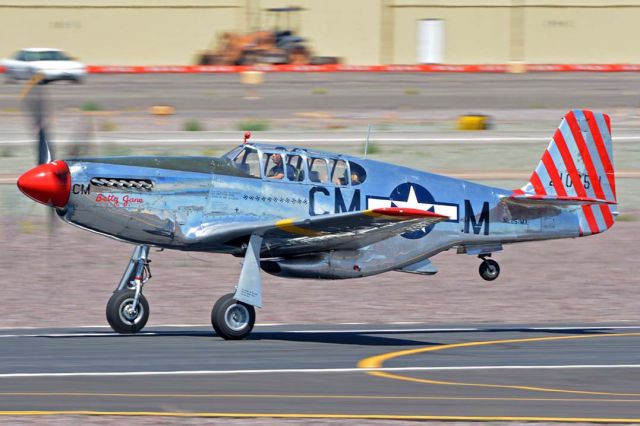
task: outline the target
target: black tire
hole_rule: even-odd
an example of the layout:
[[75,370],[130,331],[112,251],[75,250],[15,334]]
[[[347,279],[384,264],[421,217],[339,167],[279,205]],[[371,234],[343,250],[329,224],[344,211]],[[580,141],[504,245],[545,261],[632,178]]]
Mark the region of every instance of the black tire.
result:
[[235,294],[231,293],[223,296],[214,304],[211,315],[211,321],[216,334],[226,340],[240,340],[246,338],[251,332],[255,323],[255,310],[253,306],[237,301],[233,298]]
[[122,334],[134,334],[143,329],[147,322],[150,314],[149,305],[145,297],[141,294],[139,299],[137,315],[133,318],[128,316],[125,309],[132,306],[135,295],[135,290],[119,290],[113,294],[109,300],[106,307],[106,315],[108,323],[115,332]]
[[480,275],[484,280],[491,281],[495,280],[499,276],[500,272],[500,268],[497,262],[491,259],[486,259],[480,264],[479,271]]

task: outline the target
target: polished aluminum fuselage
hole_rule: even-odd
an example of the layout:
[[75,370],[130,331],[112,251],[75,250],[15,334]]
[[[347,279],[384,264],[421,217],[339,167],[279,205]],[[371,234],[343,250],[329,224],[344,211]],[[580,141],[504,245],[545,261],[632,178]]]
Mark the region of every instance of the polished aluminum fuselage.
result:
[[[570,209],[515,206],[504,201],[511,191],[370,160],[340,156],[347,161],[353,160],[366,170],[366,180],[358,185],[338,186],[331,183],[322,184],[306,179],[300,182],[251,177],[237,170],[230,158],[184,157],[120,157],[67,160],[72,176],[72,192],[66,208],[57,212],[66,222],[119,240],[171,249],[242,254],[246,247],[246,229],[268,226],[284,218],[301,218],[359,210],[388,205],[413,206],[445,214],[451,218],[417,233],[398,235],[355,250],[335,253],[328,245],[325,252],[307,253],[293,242],[265,239],[261,258],[324,255],[331,255],[336,264],[346,257],[349,264],[368,265],[363,271],[339,273],[333,279],[376,274],[410,265],[453,247],[472,254],[489,253],[500,249],[503,243],[579,236],[578,216]],[[95,177],[128,181],[144,180],[154,182],[151,189],[131,188],[91,184]]]

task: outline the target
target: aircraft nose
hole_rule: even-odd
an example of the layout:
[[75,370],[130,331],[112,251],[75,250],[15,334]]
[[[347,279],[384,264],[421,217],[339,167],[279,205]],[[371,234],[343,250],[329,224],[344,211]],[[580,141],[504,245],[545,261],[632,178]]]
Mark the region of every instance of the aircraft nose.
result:
[[42,164],[26,172],[18,179],[17,184],[18,188],[27,196],[32,199],[43,204],[60,208],[65,207],[69,199],[71,186],[71,175],[67,164],[63,161],[53,161],[53,162]]

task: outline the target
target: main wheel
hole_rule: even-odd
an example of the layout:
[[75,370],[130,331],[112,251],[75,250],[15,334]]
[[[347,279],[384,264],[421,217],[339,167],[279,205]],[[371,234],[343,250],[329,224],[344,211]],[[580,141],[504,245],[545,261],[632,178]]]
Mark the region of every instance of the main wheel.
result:
[[491,259],[484,259],[479,268],[479,272],[482,278],[488,281],[493,281],[499,276],[500,272],[500,268],[497,262]]
[[135,295],[135,291],[126,289],[115,292],[108,301],[106,309],[106,315],[108,323],[115,332],[123,334],[133,334],[138,332],[143,329],[148,320],[150,311],[148,303],[144,295],[140,295],[137,307],[133,306]]
[[211,322],[216,333],[225,340],[240,340],[246,338],[251,332],[255,323],[255,310],[253,306],[238,301],[233,298],[235,294],[231,293],[220,297],[213,307],[211,315]]

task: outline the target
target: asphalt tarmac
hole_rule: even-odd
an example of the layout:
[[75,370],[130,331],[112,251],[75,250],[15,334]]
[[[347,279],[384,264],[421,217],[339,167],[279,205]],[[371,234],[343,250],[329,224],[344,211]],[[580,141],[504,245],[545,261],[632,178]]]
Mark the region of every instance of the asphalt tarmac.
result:
[[611,324],[509,325],[457,325],[433,328],[426,324],[299,326],[258,326],[247,341],[223,341],[204,328],[175,326],[151,328],[136,336],[118,336],[103,328],[0,330],[0,415],[17,415],[67,413],[105,414],[124,413],[128,414],[226,417],[398,419],[561,421],[640,421],[640,366],[637,349],[640,342],[640,324]]

